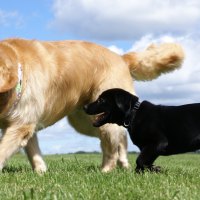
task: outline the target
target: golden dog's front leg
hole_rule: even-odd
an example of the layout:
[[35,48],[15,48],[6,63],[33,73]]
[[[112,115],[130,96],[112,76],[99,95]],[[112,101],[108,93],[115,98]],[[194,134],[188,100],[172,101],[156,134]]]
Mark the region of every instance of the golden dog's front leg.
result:
[[126,128],[120,127],[118,128],[120,133],[119,136],[119,144],[118,149],[119,155],[118,164],[120,167],[128,169],[129,167],[129,165],[127,155],[128,142],[127,139],[127,133],[125,129]]
[[29,139],[27,146],[25,148],[26,153],[32,166],[33,170],[37,172],[37,173],[41,173],[46,172],[47,168],[45,163],[42,157],[42,156],[39,146],[37,136],[35,133],[31,139],[30,137],[30,141]]
[[4,130],[2,140],[1,138],[0,147],[0,170],[3,168],[6,161],[7,160],[16,152],[21,148],[19,147],[25,147],[27,144],[29,140],[33,135],[35,130],[35,124],[29,124],[27,125],[13,125]]

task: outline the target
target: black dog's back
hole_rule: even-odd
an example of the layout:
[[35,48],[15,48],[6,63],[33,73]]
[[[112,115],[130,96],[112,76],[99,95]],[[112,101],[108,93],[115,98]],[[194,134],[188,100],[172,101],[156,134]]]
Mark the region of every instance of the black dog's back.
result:
[[161,128],[163,129],[162,132],[164,132],[166,137],[167,137],[169,145],[168,148],[169,150],[168,154],[175,153],[184,153],[184,152],[197,150],[200,146],[200,104],[187,104],[189,105],[175,106],[160,106],[160,115],[159,113]]

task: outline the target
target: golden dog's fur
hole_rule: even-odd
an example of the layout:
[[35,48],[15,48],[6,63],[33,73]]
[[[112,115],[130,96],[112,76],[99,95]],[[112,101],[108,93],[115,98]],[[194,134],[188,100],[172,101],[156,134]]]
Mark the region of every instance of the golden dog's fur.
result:
[[[147,80],[155,78],[162,73],[173,70],[181,65],[184,55],[181,47],[176,44],[164,44],[157,46],[152,46],[143,52],[137,53],[129,53],[121,56],[101,46],[87,42],[77,41],[43,42],[33,40],[13,39],[9,39],[0,42],[0,127],[3,131],[3,134],[0,145],[0,168],[2,169],[7,159],[21,147],[25,147],[26,152],[34,170],[41,172],[46,171],[46,166],[42,158],[35,132],[52,124],[67,115],[70,123],[77,131],[87,135],[100,137],[103,155],[102,171],[106,172],[111,170],[115,167],[117,162],[124,167],[128,167],[128,162],[126,153],[127,145],[127,140],[125,132],[123,128],[116,125],[108,124],[98,129],[92,127],[89,117],[83,113],[82,109],[83,105],[95,100],[100,93],[105,90],[111,88],[116,87],[124,89],[134,94],[133,83],[133,78],[141,80]],[[22,69],[22,92],[19,100],[17,97],[16,85],[18,84],[18,69],[20,65]]]

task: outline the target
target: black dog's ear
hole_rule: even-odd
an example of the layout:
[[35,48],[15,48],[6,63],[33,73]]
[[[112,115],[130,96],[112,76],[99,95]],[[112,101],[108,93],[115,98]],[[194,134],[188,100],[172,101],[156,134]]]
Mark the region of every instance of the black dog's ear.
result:
[[115,95],[115,99],[116,105],[120,111],[121,112],[120,116],[123,120],[122,124],[126,127],[128,127],[130,124],[130,117],[132,112],[131,112],[134,107],[136,103],[137,101],[138,103],[138,97],[131,94],[125,91],[122,93],[117,93],[119,94]]
[[115,100],[116,104],[121,111],[125,113],[130,109],[131,105],[131,96],[127,95],[117,95],[115,98]]
[[115,100],[116,104],[121,111],[127,114],[127,113],[131,111],[131,108],[132,110],[134,106],[137,101],[139,100],[138,97],[127,92],[127,93],[120,94],[115,96]]

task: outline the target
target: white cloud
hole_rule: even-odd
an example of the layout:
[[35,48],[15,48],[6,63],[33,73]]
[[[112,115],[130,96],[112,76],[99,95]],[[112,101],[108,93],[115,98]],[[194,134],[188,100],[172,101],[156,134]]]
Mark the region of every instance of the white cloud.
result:
[[[200,62],[199,58],[200,46],[200,39],[194,35],[188,35],[180,37],[177,37],[169,35],[165,35],[158,37],[154,37],[150,34],[142,37],[133,44],[131,48],[125,51],[136,51],[134,52],[142,51],[148,46],[153,43],[176,42],[183,46],[185,53],[185,60],[181,68],[170,73],[162,75],[162,76],[155,80],[147,82],[133,82],[136,86],[136,92],[139,97],[143,100],[145,99],[159,104],[167,104],[174,105],[197,102],[200,102]],[[108,48],[117,53],[124,54],[125,50],[113,45]]]
[[125,52],[124,51],[122,48],[118,48],[117,46],[113,45],[112,45],[107,48],[114,52],[121,55]]
[[142,1],[134,0],[94,0],[54,0],[53,7],[54,17],[53,26],[64,32],[70,32],[77,36],[87,37],[94,39],[104,39],[108,40],[119,39],[129,39],[138,38],[148,33],[163,34],[164,32],[184,34],[198,30],[200,26],[200,0],[167,0],[169,1],[151,0]]
[[0,9],[0,25],[5,27],[12,26],[18,27],[21,26],[21,25],[23,22],[22,18],[18,12],[17,11],[13,11],[7,12],[3,10]]
[[49,127],[39,132],[38,137],[39,137],[40,145],[42,152],[42,153],[46,154],[65,153],[72,153],[80,151],[84,151],[88,152],[95,151],[101,151],[100,146],[100,142],[98,138],[90,137],[79,134],[68,124],[66,119],[64,118],[52,126]]
[[154,38],[149,35],[143,37],[134,44],[130,50],[133,51],[137,51],[137,49],[143,49],[147,46],[152,43],[169,42],[169,41],[176,42],[180,43],[183,47],[185,52],[186,57],[184,62],[182,68],[171,73],[163,75],[157,79],[153,81],[149,82],[135,82],[136,86],[136,90],[137,94],[142,98],[140,99],[145,99],[155,102],[153,103],[170,104],[180,104],[196,102],[200,102],[200,62],[199,58],[200,46],[200,39],[189,36],[181,37],[163,36],[158,38]]

